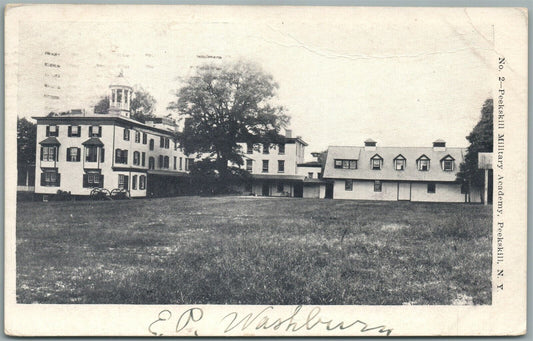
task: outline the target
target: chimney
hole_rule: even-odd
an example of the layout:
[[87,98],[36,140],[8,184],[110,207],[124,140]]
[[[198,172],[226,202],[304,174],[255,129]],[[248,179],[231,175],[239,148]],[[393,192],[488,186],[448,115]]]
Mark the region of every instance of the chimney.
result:
[[377,142],[371,139],[368,139],[364,141],[365,149],[365,151],[374,151],[376,150],[376,146]]
[[285,137],[288,138],[292,138],[292,130],[290,130],[286,129],[285,132]]
[[444,140],[440,139],[439,139],[433,142],[433,150],[436,151],[445,151],[446,149],[446,142]]

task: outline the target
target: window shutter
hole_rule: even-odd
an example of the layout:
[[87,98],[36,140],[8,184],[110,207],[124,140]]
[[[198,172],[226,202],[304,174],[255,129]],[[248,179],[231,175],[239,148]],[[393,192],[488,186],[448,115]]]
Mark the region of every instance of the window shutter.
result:
[[41,183],[40,181],[41,186],[44,186],[45,184],[45,174],[43,171],[41,174]]
[[59,161],[59,147],[55,147],[55,157],[56,161]]
[[89,187],[88,182],[88,174],[83,174],[83,187],[85,188]]
[[76,161],[78,162],[80,161],[81,153],[81,149],[79,148],[77,148],[77,154]]
[[123,163],[127,164],[128,162],[128,150],[124,150],[123,153]]
[[67,148],[66,159],[66,161],[70,161],[71,148]]
[[43,147],[41,147],[40,150],[40,159],[42,162],[43,158]]
[[102,128],[100,125],[98,128],[98,136],[101,137],[102,135]]
[[68,126],[68,137],[71,137],[72,135],[72,127],[70,126]]
[[120,149],[116,149],[115,160],[116,163],[120,163],[121,154],[121,150]]
[[127,190],[129,190],[129,176],[124,176],[124,188]]
[[100,187],[103,188],[104,186],[104,175],[100,175]]
[[100,150],[100,155],[101,159],[100,161],[102,164],[105,160],[105,150],[102,146]]
[[62,181],[60,181],[61,177],[61,174],[57,173],[57,175],[56,186],[60,186],[60,182]]
[[92,133],[93,127],[91,126],[89,126],[89,137],[92,137]]
[[49,137],[50,135],[50,127],[48,126],[46,126],[46,136]]

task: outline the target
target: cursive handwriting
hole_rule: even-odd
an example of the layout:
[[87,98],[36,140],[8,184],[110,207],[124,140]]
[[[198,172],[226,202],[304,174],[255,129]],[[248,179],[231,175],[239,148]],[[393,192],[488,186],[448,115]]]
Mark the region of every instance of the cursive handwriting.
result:
[[271,329],[276,330],[283,329],[288,332],[296,332],[303,329],[310,330],[321,326],[325,327],[325,331],[340,330],[344,330],[355,326],[360,327],[360,332],[366,332],[376,330],[380,333],[385,333],[387,337],[392,333],[392,329],[388,329],[383,325],[371,327],[366,323],[358,319],[351,322],[341,321],[335,322],[331,319],[320,316],[321,311],[321,307],[315,307],[311,309],[305,318],[303,323],[296,320],[297,314],[298,316],[303,306],[297,306],[290,316],[283,318],[269,317],[268,312],[273,310],[274,306],[268,306],[260,311],[256,314],[250,313],[241,318],[238,312],[232,312],[223,317],[222,321],[227,319],[230,320],[223,332],[226,333],[240,326],[242,332],[250,328],[257,330],[261,329],[266,330]]
[[[308,309],[300,305],[285,317],[280,317],[274,311],[274,306],[267,306],[255,313],[242,313],[235,311],[230,312],[220,320],[223,334],[233,331],[267,330],[284,331],[290,333],[313,330],[320,331],[346,330],[352,328],[362,333],[376,331],[387,336],[391,335],[392,330],[384,325],[372,326],[365,322],[358,319],[342,320],[336,321],[325,316],[319,306]],[[170,334],[191,333],[198,337],[198,324],[206,315],[201,308],[193,307],[175,315],[169,309],[165,309],[159,312],[156,320],[149,324],[148,330],[152,335],[161,336]],[[221,335],[211,329],[210,334],[215,335]],[[212,320],[207,320],[204,324]]]

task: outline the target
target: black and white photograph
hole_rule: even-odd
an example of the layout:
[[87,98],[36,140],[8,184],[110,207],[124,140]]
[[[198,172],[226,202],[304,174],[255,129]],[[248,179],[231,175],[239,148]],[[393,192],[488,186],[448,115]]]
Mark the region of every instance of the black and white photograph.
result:
[[[7,8],[6,26],[6,294],[14,316],[24,310],[34,317],[46,307],[48,323],[24,324],[14,318],[6,320],[6,333],[13,335],[114,335],[161,336],[214,335],[297,336],[514,335],[525,333],[525,268],[527,145],[527,8],[399,8],[234,6],[32,5]],[[515,321],[504,326],[491,322],[492,313],[508,303]],[[87,318],[87,325],[58,330],[67,313],[76,321]],[[99,313],[112,315],[113,324],[99,322]],[[512,295],[520,304],[510,304]]]

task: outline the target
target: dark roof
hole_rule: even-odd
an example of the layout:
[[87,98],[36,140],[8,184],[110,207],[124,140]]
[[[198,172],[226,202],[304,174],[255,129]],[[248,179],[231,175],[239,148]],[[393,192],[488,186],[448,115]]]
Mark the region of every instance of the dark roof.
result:
[[44,145],[60,145],[60,143],[57,138],[53,137],[49,137],[44,140],[40,142],[39,143],[39,144]]
[[82,145],[99,146],[104,146],[103,142],[98,138],[94,137],[90,138],[84,142],[83,141]]
[[316,161],[312,161],[308,162],[302,163],[297,164],[298,167],[322,167],[322,164],[320,162]]
[[305,177],[306,176],[300,175],[293,175],[273,174],[252,174],[253,179],[257,179],[270,180],[268,179],[275,180],[286,180],[303,181]]

